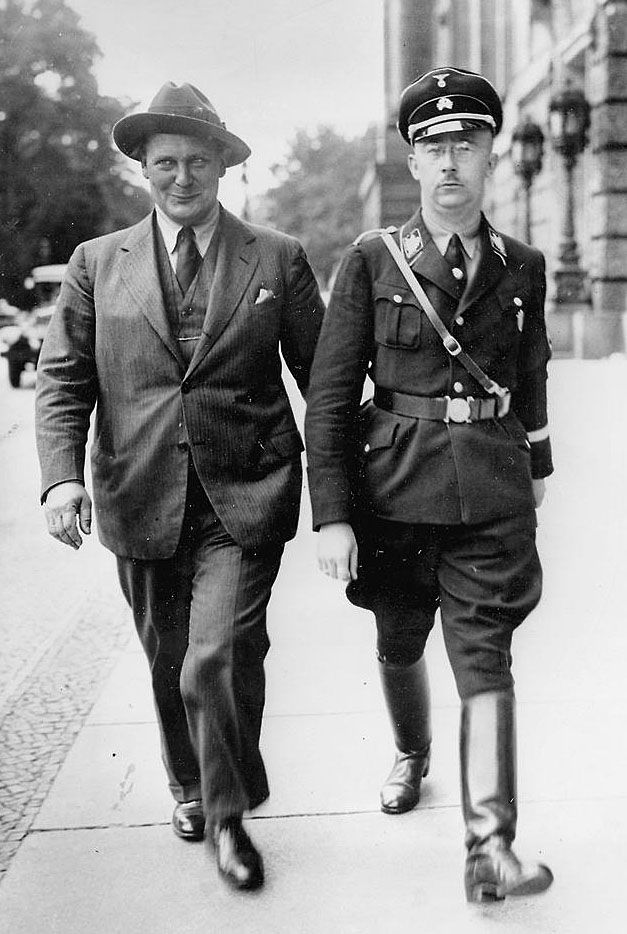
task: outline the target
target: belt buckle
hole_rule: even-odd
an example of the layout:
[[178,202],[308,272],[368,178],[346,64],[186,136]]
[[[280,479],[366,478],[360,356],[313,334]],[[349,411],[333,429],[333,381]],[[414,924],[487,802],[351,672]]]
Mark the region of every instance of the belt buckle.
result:
[[447,405],[446,415],[444,420],[447,422],[451,421],[455,423],[466,423],[471,421],[471,413],[470,400],[465,398],[452,398],[446,395]]

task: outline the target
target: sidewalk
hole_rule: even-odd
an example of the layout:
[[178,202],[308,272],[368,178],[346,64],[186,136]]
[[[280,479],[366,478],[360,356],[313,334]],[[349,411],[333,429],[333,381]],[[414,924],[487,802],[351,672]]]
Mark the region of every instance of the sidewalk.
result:
[[[265,858],[267,885],[258,893],[233,893],[220,881],[205,847],[176,839],[169,825],[172,807],[160,760],[146,664],[135,637],[127,642],[0,887],[1,934],[325,934],[463,934],[467,932],[613,934],[627,930],[624,851],[627,838],[627,693],[625,686],[627,578],[626,421],[627,361],[620,357],[606,361],[558,361],[553,364],[551,394],[556,471],[540,514],[539,545],[545,568],[545,598],[514,641],[518,702],[520,820],[516,851],[530,858],[547,859],[556,877],[547,895],[484,907],[466,906],[463,890],[463,829],[459,807],[457,748],[458,701],[437,626],[427,647],[434,703],[434,748],[431,769],[418,810],[396,818],[378,811],[378,789],[391,764],[394,750],[378,687],[370,616],[346,603],[340,587],[314,571],[315,541],[305,507],[299,538],[289,546],[269,610],[271,648],[263,745],[272,797],[247,823]],[[120,601],[111,565],[111,601]]]

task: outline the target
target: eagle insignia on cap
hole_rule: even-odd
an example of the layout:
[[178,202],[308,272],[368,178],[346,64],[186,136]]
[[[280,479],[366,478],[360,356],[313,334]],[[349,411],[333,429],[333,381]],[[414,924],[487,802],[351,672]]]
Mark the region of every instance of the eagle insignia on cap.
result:
[[446,88],[446,79],[449,75],[449,73],[443,73],[439,74],[434,74],[433,77],[438,83],[438,87],[442,88]]
[[453,109],[454,106],[452,101],[447,97],[440,97],[436,105],[437,109],[440,111],[447,109]]
[[402,237],[402,241],[403,251],[408,262],[410,262],[423,250],[423,239],[420,231],[418,228],[414,228]]
[[502,236],[490,227],[488,230],[491,244],[494,251],[500,258],[505,266],[506,265],[507,251]]

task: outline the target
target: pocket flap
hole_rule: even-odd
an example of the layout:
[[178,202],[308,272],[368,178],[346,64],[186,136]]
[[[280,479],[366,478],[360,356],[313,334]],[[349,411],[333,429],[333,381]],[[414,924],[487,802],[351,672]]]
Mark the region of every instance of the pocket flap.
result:
[[373,294],[374,300],[383,299],[390,302],[395,305],[412,305],[417,308],[421,309],[422,307],[414,294],[405,284],[401,286],[380,282],[376,282],[373,286]]
[[289,430],[272,436],[268,438],[263,442],[262,447],[277,454],[282,457],[287,458],[300,454],[304,449],[303,442],[299,433],[295,430]]
[[383,413],[384,417],[377,417],[366,429],[363,436],[362,450],[366,453],[373,450],[385,449],[391,447],[394,443],[399,424],[395,418],[387,413]]

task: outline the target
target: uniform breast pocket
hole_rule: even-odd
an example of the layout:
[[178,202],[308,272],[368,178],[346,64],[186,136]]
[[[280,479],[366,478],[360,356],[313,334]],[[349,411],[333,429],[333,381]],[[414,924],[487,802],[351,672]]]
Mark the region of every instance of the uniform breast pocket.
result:
[[417,348],[420,344],[423,312],[413,294],[409,291],[382,284],[376,284],[374,291],[375,319],[375,342],[390,347]]

